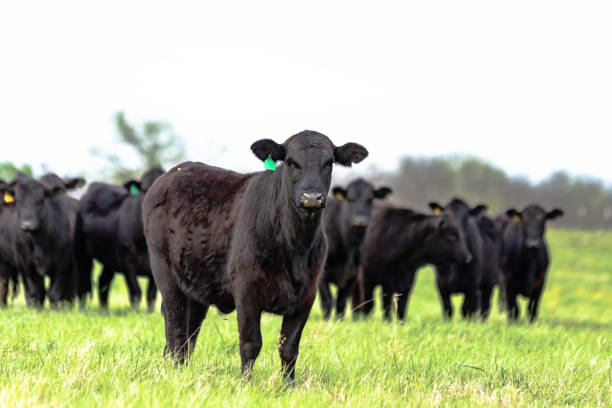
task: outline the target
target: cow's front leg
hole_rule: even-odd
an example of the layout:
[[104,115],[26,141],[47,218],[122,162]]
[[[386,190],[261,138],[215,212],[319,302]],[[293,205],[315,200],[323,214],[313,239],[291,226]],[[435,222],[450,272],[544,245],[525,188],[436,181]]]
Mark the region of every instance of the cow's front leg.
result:
[[283,318],[279,346],[279,352],[281,360],[284,380],[293,385],[295,374],[295,366],[299,351],[299,345],[302,332],[308,318],[314,298],[308,301],[292,315],[285,315]]
[[257,297],[255,293],[242,294],[237,301],[236,309],[237,313],[241,362],[241,373],[245,378],[250,379],[252,375],[253,366],[262,346],[262,339],[260,329],[260,325],[261,311],[256,301]]

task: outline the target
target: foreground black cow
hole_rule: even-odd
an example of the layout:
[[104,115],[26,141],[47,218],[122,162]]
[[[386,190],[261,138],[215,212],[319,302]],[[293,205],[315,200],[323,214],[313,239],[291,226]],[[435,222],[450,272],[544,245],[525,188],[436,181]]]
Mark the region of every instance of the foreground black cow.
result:
[[537,317],[539,303],[547,276],[549,261],[549,251],[545,236],[546,221],[558,218],[563,215],[563,210],[557,209],[547,212],[538,205],[530,205],[520,212],[512,208],[505,213],[513,220],[506,228],[504,235],[504,247],[501,277],[501,285],[504,295],[509,321],[518,320],[520,313],[516,296],[521,295],[529,298],[528,309],[529,321],[533,322]]
[[148,311],[154,310],[157,289],[150,268],[149,259],[143,231],[142,216],[142,202],[146,192],[157,178],[164,173],[162,168],[155,166],[143,174],[140,181],[130,180],[122,186],[118,186],[102,183],[92,183],[81,199],[75,234],[75,255],[79,271],[77,292],[82,305],[85,301],[86,295],[91,292],[92,258],[97,259],[103,267],[98,283],[100,307],[107,308],[109,292],[112,280],[116,272],[123,272],[127,284],[131,307],[138,308],[142,295],[137,276],[144,276],[149,278],[146,297]]
[[324,213],[324,222],[328,243],[328,253],[325,268],[320,279],[319,290],[324,320],[331,316],[333,300],[329,285],[333,283],[337,286],[338,290],[336,302],[336,318],[341,319],[344,315],[347,299],[353,296],[357,285],[357,268],[360,262],[360,254],[359,249],[363,240],[370,218],[374,199],[382,199],[393,191],[387,187],[383,187],[376,189],[368,182],[360,178],[349,184],[346,189],[335,187],[332,191],[335,199],[328,199],[328,203]]
[[261,312],[268,312],[283,315],[279,349],[285,379],[293,380],[301,334],[316,295],[317,279],[325,261],[327,245],[321,222],[322,211],[330,185],[333,163],[349,166],[367,157],[367,149],[351,142],[337,148],[325,135],[311,131],[304,131],[291,137],[281,145],[267,139],[256,141],[250,148],[260,160],[284,161],[278,170],[241,174],[200,163],[187,162],[177,166],[158,179],[148,192],[143,203],[144,228],[150,256],[153,275],[162,295],[167,345],[165,350],[178,364],[188,361],[196,342],[202,322],[210,305],[215,305],[222,313],[237,312],[242,373],[249,377],[262,345],[260,326]]
[[361,250],[362,263],[358,276],[361,304],[357,312],[368,315],[373,307],[373,293],[376,286],[381,285],[384,316],[385,320],[391,320],[391,308],[394,294],[400,294],[397,304],[397,319],[404,321],[408,301],[417,269],[427,263],[433,263],[438,265],[469,262],[471,258],[465,238],[453,214],[449,212],[438,215],[427,215],[415,212],[409,209],[386,207],[374,209]]
[[[49,276],[51,280],[50,286],[46,293],[52,307],[56,308],[62,304],[71,304],[74,298],[75,267],[72,252],[72,242],[78,201],[66,194],[66,190],[79,187],[85,183],[84,179],[78,178],[63,180],[55,175],[50,174],[42,177],[40,181],[35,180],[24,174],[19,174],[10,185],[15,197],[18,225],[20,229],[28,235],[31,240],[35,267],[40,276]],[[34,295],[38,299],[44,299],[45,292]],[[38,290],[42,290],[38,284]]]
[[[466,263],[435,265],[436,275],[436,282],[443,308],[443,315],[447,318],[452,318],[453,308],[451,301],[451,294],[464,293],[464,299],[461,310],[464,318],[473,318],[481,308],[481,288],[484,272],[484,246],[477,220],[477,216],[488,208],[483,204],[470,208],[462,199],[454,198],[445,207],[433,202],[428,205],[436,213],[452,213],[457,221],[459,228],[459,234],[467,243],[468,249],[471,255],[470,261]],[[488,314],[488,307],[485,312],[484,319]]]

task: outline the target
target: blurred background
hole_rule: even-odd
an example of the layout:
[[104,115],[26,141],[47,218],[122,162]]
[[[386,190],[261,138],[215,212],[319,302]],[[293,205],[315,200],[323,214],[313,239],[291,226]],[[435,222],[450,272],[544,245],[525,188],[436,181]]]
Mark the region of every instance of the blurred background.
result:
[[183,160],[195,160],[240,171],[260,171],[264,166],[248,150],[252,141],[268,137],[280,142],[306,128],[327,134],[338,145],[351,141],[366,145],[371,156],[353,169],[334,169],[336,185],[360,176],[394,187],[393,202],[425,211],[428,200],[444,202],[456,194],[474,203],[489,203],[491,213],[534,202],[565,209],[565,215],[556,225],[580,228],[612,228],[612,171],[609,163],[612,132],[612,5],[611,1],[407,2],[312,1],[307,3],[230,1],[221,3],[112,1],[96,4],[73,1],[25,1],[0,4],[0,179],[10,179],[19,168],[38,177],[49,170],[63,176],[79,176],[118,183],[137,176],[152,164],[161,163],[166,169]]

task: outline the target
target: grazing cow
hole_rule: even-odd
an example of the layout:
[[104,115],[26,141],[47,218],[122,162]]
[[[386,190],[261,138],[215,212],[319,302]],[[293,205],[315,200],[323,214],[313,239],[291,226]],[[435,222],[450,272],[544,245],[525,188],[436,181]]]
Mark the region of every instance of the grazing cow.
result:
[[331,315],[333,300],[329,285],[333,282],[338,288],[336,304],[336,318],[343,318],[348,297],[353,296],[357,285],[357,268],[359,264],[359,251],[371,215],[373,200],[385,198],[392,190],[386,186],[375,190],[369,182],[359,178],[349,184],[347,188],[335,187],[332,191],[335,199],[328,198],[328,203],[324,213],[324,222],[328,245],[328,253],[325,268],[320,279],[319,289],[321,305],[324,319],[328,319]]
[[325,135],[312,131],[304,131],[291,137],[281,145],[267,138],[253,143],[250,150],[270,168],[277,161],[284,161],[277,170],[242,174],[200,163],[186,162],[177,166],[158,179],[147,193],[143,205],[144,229],[149,251],[153,275],[162,295],[167,345],[165,351],[178,363],[187,362],[194,348],[202,322],[210,305],[215,305],[222,313],[237,312],[242,375],[249,377],[262,345],[260,318],[263,311],[283,315],[279,348],[284,378],[293,381],[301,334],[316,296],[318,276],[323,268],[327,251],[327,244],[322,225],[322,212],[330,185],[333,163],[349,166],[367,157],[367,149],[351,142],[337,148]]
[[513,221],[506,228],[504,235],[504,246],[501,276],[501,285],[504,295],[509,322],[518,320],[520,312],[516,297],[522,295],[529,298],[528,311],[530,323],[534,322],[537,317],[539,303],[546,279],[549,263],[549,251],[545,236],[546,221],[558,218],[563,215],[563,210],[557,209],[547,212],[541,207],[537,205],[530,205],[520,212],[514,209],[509,209],[506,213]]
[[471,258],[465,238],[457,221],[451,212],[435,215],[427,215],[415,212],[409,209],[386,207],[374,209],[361,250],[361,267],[358,274],[361,304],[357,311],[367,316],[373,308],[373,291],[376,286],[381,285],[384,316],[385,320],[391,320],[391,306],[394,293],[400,294],[397,306],[397,316],[400,321],[404,320],[408,301],[417,269],[427,263],[433,263],[438,265],[469,262]]
[[450,319],[453,314],[453,307],[451,301],[451,295],[457,293],[465,294],[461,310],[464,318],[473,318],[481,307],[481,286],[483,278],[484,251],[482,239],[478,224],[477,217],[481,212],[485,211],[487,207],[481,204],[471,209],[462,199],[454,198],[444,207],[435,202],[430,203],[429,207],[436,213],[452,213],[457,221],[459,228],[459,234],[466,241],[471,257],[470,262],[464,263],[435,265],[437,286],[442,304],[444,317]]
[[155,305],[157,289],[151,272],[146,244],[143,231],[142,216],[142,202],[145,194],[157,177],[165,173],[161,167],[155,166],[144,173],[139,181],[131,180],[120,186],[101,183],[92,183],[81,199],[81,204],[78,212],[75,236],[75,256],[78,267],[78,278],[77,293],[83,306],[86,299],[86,294],[91,292],[92,258],[97,259],[103,267],[98,283],[100,307],[108,309],[108,296],[112,280],[116,272],[123,272],[128,288],[131,307],[138,308],[142,295],[137,276],[144,276],[149,278],[146,297],[148,311],[152,312]]
[[[20,174],[9,184],[14,193],[17,212],[18,227],[28,235],[31,240],[35,266],[36,270],[41,277],[46,275],[50,277],[51,281],[47,294],[52,308],[57,308],[62,303],[71,304],[74,297],[74,289],[75,271],[72,253],[72,243],[77,204],[75,199],[65,194],[67,189],[79,187],[85,183],[84,179],[77,178],[64,181],[55,175],[46,175],[39,181],[35,180],[24,174]],[[38,283],[34,297],[43,301],[45,296],[44,287]]]

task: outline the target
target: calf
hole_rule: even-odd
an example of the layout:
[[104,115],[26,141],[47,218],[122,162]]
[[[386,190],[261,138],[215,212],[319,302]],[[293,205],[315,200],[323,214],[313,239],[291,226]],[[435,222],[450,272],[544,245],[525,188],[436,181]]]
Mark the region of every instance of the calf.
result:
[[109,291],[114,274],[119,271],[124,274],[129,293],[131,307],[138,308],[142,295],[137,276],[148,276],[147,299],[148,312],[154,310],[157,289],[151,272],[146,244],[143,231],[142,216],[142,203],[146,192],[157,178],[164,173],[162,168],[155,166],[143,174],[140,181],[130,180],[122,186],[118,186],[102,183],[92,183],[82,198],[77,217],[75,236],[75,255],[78,267],[78,285],[77,292],[82,304],[86,303],[86,294],[91,293],[92,259],[97,259],[103,267],[98,283],[100,307],[107,308]]
[[242,374],[249,377],[262,345],[260,318],[263,311],[283,315],[279,348],[285,380],[293,381],[301,334],[316,296],[317,280],[325,261],[327,245],[321,222],[334,162],[347,166],[362,161],[367,155],[367,149],[351,142],[337,148],[325,135],[311,131],[304,131],[291,137],[281,145],[267,138],[256,142],[250,148],[258,158],[266,161],[266,167],[274,167],[273,162],[284,161],[278,170],[241,174],[200,163],[188,162],[180,164],[158,179],[147,193],[143,205],[144,228],[153,274],[162,295],[167,345],[165,351],[178,363],[187,362],[193,350],[202,322],[210,305],[215,305],[222,313],[237,312]]
[[[457,293],[465,294],[461,310],[464,318],[472,318],[481,308],[481,286],[483,279],[484,252],[483,243],[477,220],[477,216],[488,207],[481,205],[471,208],[462,199],[454,198],[444,207],[434,202],[428,204],[435,213],[452,213],[459,226],[459,234],[467,243],[468,249],[471,255],[469,262],[465,263],[435,265],[436,275],[436,281],[443,308],[443,315],[447,318],[452,318],[453,308],[451,301],[451,295]],[[485,320],[488,313],[488,307],[484,315]]]
[[470,262],[471,256],[464,236],[461,232],[459,224],[451,212],[435,215],[427,215],[401,208],[382,207],[374,210],[361,250],[361,265],[358,276],[361,303],[357,312],[367,316],[373,308],[373,291],[376,286],[381,285],[384,316],[385,320],[391,320],[391,305],[394,293],[399,295],[396,312],[399,320],[404,321],[408,301],[417,269],[428,262],[440,265]]
[[563,210],[557,209],[547,212],[541,207],[537,205],[530,205],[520,212],[512,208],[505,213],[513,220],[506,228],[504,234],[504,248],[501,275],[501,285],[504,295],[509,322],[518,320],[520,313],[516,297],[522,295],[529,299],[528,312],[530,322],[534,322],[537,317],[539,303],[546,279],[549,263],[549,251],[545,236],[546,221],[558,218],[563,215]]
[[[35,267],[40,276],[48,275],[51,281],[47,294],[52,307],[56,308],[62,303],[71,304],[74,297],[74,289],[75,271],[72,253],[72,243],[77,204],[75,199],[66,195],[66,190],[84,184],[84,179],[72,179],[64,182],[55,175],[44,176],[40,181],[35,180],[24,174],[19,174],[10,185],[14,193],[17,212],[17,222],[20,229],[28,235],[31,240]],[[35,298],[44,299],[45,293],[37,293]]]
[[329,198],[324,214],[325,231],[328,242],[328,253],[325,268],[320,279],[319,290],[324,319],[330,319],[333,300],[329,286],[332,282],[338,289],[336,304],[336,317],[340,319],[344,316],[345,308],[348,297],[354,295],[357,279],[357,270],[360,254],[359,249],[365,235],[366,228],[369,222],[374,199],[382,199],[392,192],[387,186],[376,189],[366,181],[360,178],[349,184],[347,188],[335,187],[333,193],[335,199]]

